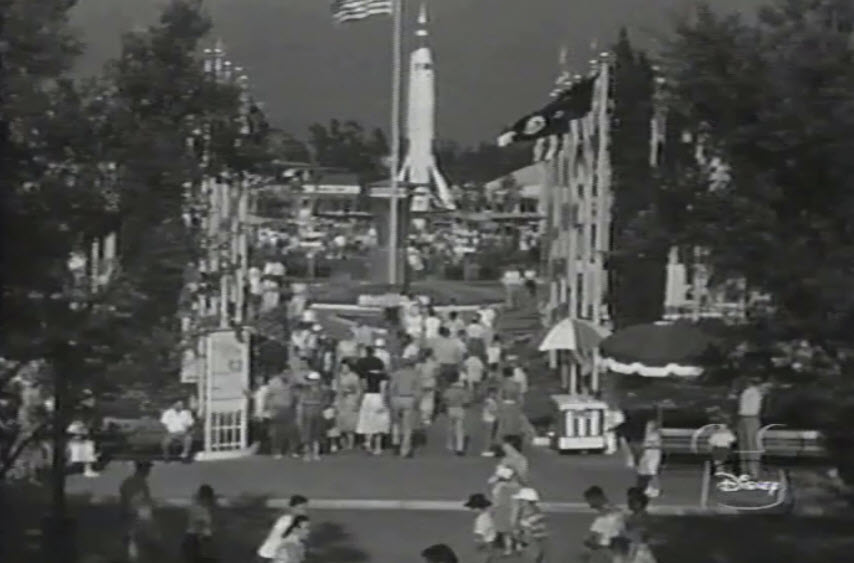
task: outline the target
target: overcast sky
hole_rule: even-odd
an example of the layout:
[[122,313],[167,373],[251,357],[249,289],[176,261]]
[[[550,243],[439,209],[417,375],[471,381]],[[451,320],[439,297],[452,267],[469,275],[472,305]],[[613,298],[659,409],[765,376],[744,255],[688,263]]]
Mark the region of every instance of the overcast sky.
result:
[[[429,0],[432,42],[438,80],[437,137],[469,144],[493,140],[504,125],[545,101],[556,75],[560,45],[567,46],[574,69],[587,70],[593,42],[598,42],[598,51],[614,42],[619,28],[626,25],[634,42],[649,48],[671,27],[675,17],[693,5],[692,0]],[[263,103],[274,124],[303,139],[309,124],[335,117],[357,119],[368,127],[389,125],[391,19],[382,16],[336,28],[329,17],[329,0],[205,0],[216,27],[213,38],[222,37],[231,61],[247,69],[255,96]],[[106,60],[117,55],[122,32],[152,23],[165,0],[79,0],[73,19],[88,46],[79,66],[86,73],[96,72]],[[751,9],[762,0],[709,0],[712,5],[722,10]],[[420,0],[406,0],[407,43],[411,43],[412,29]]]

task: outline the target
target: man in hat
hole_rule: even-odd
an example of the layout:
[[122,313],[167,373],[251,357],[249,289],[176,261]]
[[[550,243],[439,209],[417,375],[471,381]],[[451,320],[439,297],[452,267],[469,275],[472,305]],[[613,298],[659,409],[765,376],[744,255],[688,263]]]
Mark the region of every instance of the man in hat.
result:
[[548,537],[548,531],[545,514],[539,506],[540,498],[538,493],[534,488],[526,487],[518,491],[513,497],[519,504],[517,515],[517,535],[524,547],[523,555],[525,562],[536,563],[542,563],[545,559],[546,541]]
[[496,547],[497,533],[490,509],[492,503],[481,493],[471,494],[464,506],[478,514],[475,518],[473,531],[475,544],[477,550],[485,555],[485,562],[492,561],[496,555]]
[[399,448],[399,452],[402,457],[412,457],[412,438],[415,422],[416,408],[419,403],[421,394],[421,384],[419,374],[415,368],[416,358],[406,357],[401,359],[401,367],[392,373],[389,385],[389,392],[392,421],[392,443]]

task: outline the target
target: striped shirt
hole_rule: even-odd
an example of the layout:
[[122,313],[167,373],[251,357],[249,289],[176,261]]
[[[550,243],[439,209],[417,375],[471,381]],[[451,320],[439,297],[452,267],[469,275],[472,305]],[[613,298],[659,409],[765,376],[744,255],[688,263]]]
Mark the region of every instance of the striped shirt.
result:
[[532,540],[542,540],[548,537],[548,529],[545,514],[537,507],[526,507],[521,510],[519,521],[519,525],[525,538]]

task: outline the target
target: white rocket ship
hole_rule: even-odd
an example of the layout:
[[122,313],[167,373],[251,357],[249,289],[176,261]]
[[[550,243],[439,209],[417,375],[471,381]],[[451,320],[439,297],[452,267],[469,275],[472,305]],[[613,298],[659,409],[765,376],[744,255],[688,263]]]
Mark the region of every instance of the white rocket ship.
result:
[[419,44],[410,56],[410,62],[408,88],[408,102],[406,124],[407,152],[399,176],[399,181],[407,183],[413,186],[411,210],[417,212],[427,211],[431,209],[456,209],[449,187],[438,168],[433,150],[435,127],[435,78],[431,51],[428,45],[427,16],[425,4],[421,4],[416,34]]

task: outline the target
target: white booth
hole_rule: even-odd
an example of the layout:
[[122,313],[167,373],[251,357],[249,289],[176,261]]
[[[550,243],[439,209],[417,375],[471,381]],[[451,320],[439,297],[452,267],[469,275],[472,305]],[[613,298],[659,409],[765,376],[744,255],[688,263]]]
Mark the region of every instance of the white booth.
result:
[[607,451],[606,425],[608,406],[605,402],[584,396],[560,394],[562,395],[552,395],[552,399],[555,403],[559,414],[556,434],[553,441],[553,448],[559,451]]

